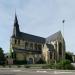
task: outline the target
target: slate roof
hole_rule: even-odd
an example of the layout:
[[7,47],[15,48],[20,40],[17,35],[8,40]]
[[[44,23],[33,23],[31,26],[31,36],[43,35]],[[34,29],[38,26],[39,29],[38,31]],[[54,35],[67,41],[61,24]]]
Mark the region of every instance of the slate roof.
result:
[[31,34],[23,33],[25,32],[20,32],[18,37],[17,35],[16,37],[14,36],[11,37],[13,38],[14,37],[20,39],[22,39],[33,42],[41,43],[45,43],[45,38],[37,36]]
[[20,32],[18,21],[16,14],[15,15],[14,26],[13,31],[13,35],[10,37],[13,38],[22,39],[33,42],[41,43],[45,43],[45,38],[33,35],[22,32]]
[[54,34],[46,38],[46,42],[51,41],[53,41],[57,39],[60,39],[61,35],[62,37],[61,31],[59,31]]

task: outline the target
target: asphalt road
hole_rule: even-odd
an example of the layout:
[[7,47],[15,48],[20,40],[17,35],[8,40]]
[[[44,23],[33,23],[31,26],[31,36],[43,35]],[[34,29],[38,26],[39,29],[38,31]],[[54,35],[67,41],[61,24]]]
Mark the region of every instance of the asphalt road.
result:
[[59,70],[52,70],[38,69],[28,69],[18,68],[20,69],[12,68],[5,68],[7,69],[3,68],[0,68],[0,75],[75,75],[75,71],[71,71],[70,69],[70,71],[66,71],[62,70],[63,71]]

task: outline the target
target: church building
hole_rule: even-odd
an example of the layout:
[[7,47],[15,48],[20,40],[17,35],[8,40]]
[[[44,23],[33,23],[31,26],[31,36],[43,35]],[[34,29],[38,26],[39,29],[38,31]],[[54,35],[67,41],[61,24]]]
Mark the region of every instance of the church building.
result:
[[30,34],[26,33],[20,31],[20,29],[17,17],[15,14],[15,18],[13,28],[13,33],[10,40],[10,44],[11,52],[13,53],[13,57],[11,57],[15,60],[22,61],[26,60],[28,64],[37,64],[35,63],[39,62],[40,59],[44,60],[46,63],[51,63],[49,62],[55,61],[53,62],[58,61],[64,59],[65,59],[65,41],[61,33],[61,31],[59,31],[52,35],[46,38]]

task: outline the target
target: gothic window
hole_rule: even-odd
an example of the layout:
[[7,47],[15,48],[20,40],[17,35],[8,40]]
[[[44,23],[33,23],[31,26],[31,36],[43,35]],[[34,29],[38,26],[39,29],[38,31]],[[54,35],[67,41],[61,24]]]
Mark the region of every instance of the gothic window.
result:
[[35,50],[37,50],[37,44],[35,44]]
[[40,44],[39,46],[38,44],[38,50],[41,50],[42,49]]
[[15,43],[16,45],[17,41],[15,38]]
[[59,46],[59,55],[62,55],[62,43],[60,41]]
[[33,43],[30,43],[30,49],[33,49]]
[[25,48],[28,49],[28,42],[25,42]]
[[18,44],[20,44],[20,40],[18,40]]
[[52,59],[52,52],[50,52],[50,59]]

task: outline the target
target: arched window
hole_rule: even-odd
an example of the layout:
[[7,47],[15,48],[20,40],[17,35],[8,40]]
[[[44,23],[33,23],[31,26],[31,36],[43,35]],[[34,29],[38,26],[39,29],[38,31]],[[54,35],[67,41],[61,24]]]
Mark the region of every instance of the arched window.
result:
[[37,50],[37,44],[33,45],[35,46],[35,50]]
[[62,43],[60,41],[59,46],[59,55],[62,55]]
[[33,49],[33,43],[30,43],[30,49]]
[[17,40],[15,38],[15,44],[17,44]]
[[25,48],[28,49],[28,42],[25,42]]
[[33,58],[29,58],[28,64],[33,64]]
[[52,52],[50,52],[50,59],[52,59]]
[[18,44],[20,44],[20,40],[18,40]]
[[38,50],[42,50],[42,46],[40,45],[38,45]]

